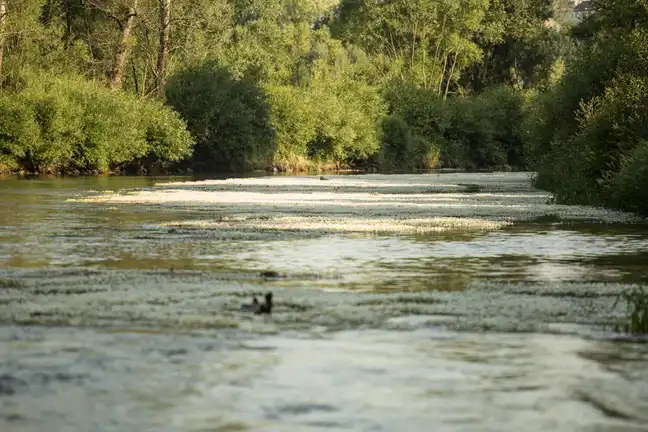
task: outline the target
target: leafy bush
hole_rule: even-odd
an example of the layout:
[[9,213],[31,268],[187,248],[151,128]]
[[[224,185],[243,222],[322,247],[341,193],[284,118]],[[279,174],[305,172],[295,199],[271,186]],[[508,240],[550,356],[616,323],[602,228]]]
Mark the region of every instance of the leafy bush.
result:
[[451,124],[446,133],[446,140],[458,142],[459,148],[466,152],[463,156],[467,164],[477,168],[496,168],[507,164],[518,167],[524,167],[523,143],[519,126],[524,116],[525,99],[521,93],[509,87],[498,87],[490,89],[479,95],[471,97],[459,98],[453,101]]
[[641,214],[648,215],[648,179],[648,140],[642,140],[639,145],[623,158],[621,168],[617,176],[609,183],[607,193],[607,204],[623,210],[636,212]]
[[[553,192],[559,202],[602,205],[648,214],[648,208],[644,205],[646,195],[641,186],[646,179],[646,143],[648,134],[648,31],[638,30],[612,38],[595,39],[576,62],[585,66],[582,70],[571,69],[562,82],[549,97],[541,99],[532,110],[535,121],[531,121],[529,147],[538,175],[536,184]],[[565,101],[574,111],[565,112]],[[601,55],[603,51],[610,52],[605,56]],[[565,118],[559,118],[562,112]]]
[[436,168],[439,164],[440,152],[436,144],[427,139],[417,135],[412,136],[412,149],[411,153],[413,162],[415,168],[428,169]]
[[[54,76],[43,72],[26,74],[23,79],[23,88],[15,91],[5,90],[0,93],[0,151],[17,166],[28,172],[86,173],[93,171],[105,172],[137,159],[149,156],[155,159],[177,160],[190,154],[193,143],[181,119],[160,103],[138,100],[124,93],[111,91],[96,83],[76,76]],[[155,118],[164,118],[162,122],[156,122]]]
[[386,118],[382,123],[383,133],[382,148],[380,156],[380,164],[383,169],[412,168],[412,162],[413,140],[409,127],[403,118],[395,114]]
[[385,93],[392,111],[401,117],[407,124],[411,131],[413,141],[411,157],[414,159],[408,165],[420,168],[435,168],[439,163],[440,154],[448,150],[448,143],[444,136],[450,125],[451,117],[448,106],[436,92],[411,85],[398,84],[389,86]]
[[273,159],[277,165],[294,167],[299,161],[310,160],[310,165],[314,166],[333,165],[337,166],[366,159],[378,153],[379,147],[379,135],[378,126],[385,113],[385,105],[377,88],[349,79],[345,76],[336,78],[323,62],[314,67],[313,75],[304,86],[268,85],[267,89],[272,110],[272,123],[277,135],[277,150]]
[[[314,119],[316,134],[309,144],[309,153],[316,149],[320,151],[319,161],[338,164],[363,160],[377,153],[379,149],[379,124],[385,115],[385,105],[377,88],[343,77],[336,78],[333,74],[324,72],[316,75],[309,87],[305,89],[310,95],[312,103],[310,112]],[[322,147],[322,142],[328,144]]]
[[562,146],[578,129],[579,118],[578,113],[583,102],[588,102],[604,93],[607,84],[614,76],[627,48],[616,40],[601,40],[581,48],[580,53],[569,61],[561,81],[546,93],[538,95],[530,106],[524,122],[524,143],[527,159],[533,168],[543,171],[543,167],[550,167],[556,162],[549,158],[553,153],[555,145]]
[[[440,162],[444,167],[491,168],[500,167],[507,164],[518,167],[524,166],[521,131],[519,127],[525,114],[525,100],[523,94],[509,87],[500,87],[488,90],[480,95],[444,100],[433,91],[410,86],[399,85],[391,88],[386,93],[393,112],[405,122],[414,140],[413,151],[410,155],[413,159],[403,166],[427,168],[434,167]],[[385,145],[394,145],[390,141]]]
[[261,89],[248,77],[236,78],[214,59],[186,68],[171,77],[166,88],[166,96],[169,103],[186,119],[189,130],[196,140],[196,144],[193,162],[196,168],[204,170],[226,169],[236,171],[265,166],[273,154],[275,146],[274,132],[270,123],[270,107],[266,100],[265,92]]
[[266,86],[271,107],[271,122],[276,134],[276,151],[272,158],[274,164],[278,165],[281,169],[298,168],[300,164],[308,158],[309,148],[308,144],[315,139],[317,126],[314,117],[311,112],[312,104],[309,98],[309,94],[295,87],[289,86]]
[[39,129],[31,109],[24,102],[8,92],[0,92],[0,164],[4,165],[7,170],[17,170],[19,167],[18,160],[24,158],[28,149],[35,147],[39,139]]

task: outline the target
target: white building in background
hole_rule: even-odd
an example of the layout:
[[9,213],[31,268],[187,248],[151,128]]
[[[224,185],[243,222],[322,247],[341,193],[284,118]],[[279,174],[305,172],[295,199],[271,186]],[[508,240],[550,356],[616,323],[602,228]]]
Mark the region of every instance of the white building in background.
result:
[[587,0],[574,0],[574,5],[570,13],[570,18],[569,16],[571,22],[576,23],[583,21],[587,16],[592,13],[592,6],[591,1]]
[[572,26],[577,25],[593,12],[592,2],[589,0],[569,0],[568,2],[558,1],[561,6],[554,9],[555,17],[547,20],[544,24],[548,27],[559,31],[563,25]]

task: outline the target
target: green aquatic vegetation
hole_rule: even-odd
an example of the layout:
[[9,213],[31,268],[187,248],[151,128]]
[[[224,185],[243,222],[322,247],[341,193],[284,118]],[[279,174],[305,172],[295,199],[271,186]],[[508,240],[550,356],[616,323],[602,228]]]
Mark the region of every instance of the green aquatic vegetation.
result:
[[[103,193],[68,199],[68,202],[119,204],[141,204],[190,209],[210,209],[209,219],[184,219],[180,221],[165,221],[164,226],[185,230],[191,229],[210,230],[212,236],[239,237],[254,233],[255,237],[291,236],[290,232],[299,231],[301,235],[318,235],[335,232],[423,234],[464,231],[479,231],[503,228],[518,222],[533,222],[535,218],[553,214],[563,223],[580,222],[628,223],[641,222],[645,220],[632,214],[600,208],[544,204],[547,194],[533,190],[525,173],[487,174],[458,173],[454,174],[419,174],[396,176],[382,174],[333,176],[330,181],[321,181],[318,176],[293,178],[284,176],[169,183],[133,194]],[[480,193],[464,192],[459,184],[479,186]],[[448,191],[444,193],[431,193],[431,190]],[[332,189],[338,186],[341,193],[335,193]],[[490,202],[498,205],[483,205]]]
[[356,304],[359,306],[377,306],[391,304],[400,304],[406,307],[412,304],[417,305],[422,305],[437,304],[441,302],[438,298],[427,295],[416,295],[412,296],[402,295],[396,296],[383,296],[360,301]]
[[626,316],[623,322],[617,324],[615,328],[618,332],[637,334],[648,334],[648,294],[643,287],[635,287],[619,294],[614,304],[614,308],[623,300],[626,304]]
[[19,289],[24,287],[25,285],[22,281],[15,279],[7,279],[3,278],[1,279],[0,280],[0,289]]
[[559,215],[552,213],[549,213],[535,217],[531,219],[531,222],[540,224],[557,223],[561,222],[561,219]]
[[465,189],[461,192],[472,193],[480,193],[482,190],[480,186],[476,184],[465,184],[459,183],[458,186],[461,186]]

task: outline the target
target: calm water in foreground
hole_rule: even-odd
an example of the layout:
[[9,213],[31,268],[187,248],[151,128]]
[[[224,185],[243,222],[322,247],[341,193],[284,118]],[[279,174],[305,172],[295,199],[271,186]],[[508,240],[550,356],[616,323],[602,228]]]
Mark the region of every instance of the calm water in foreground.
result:
[[[526,173],[484,174],[366,175],[314,177],[266,177],[193,182],[188,178],[115,178],[0,180],[0,431],[111,431],[635,431],[648,430],[648,342],[616,334],[611,328],[624,316],[624,304],[615,305],[616,295],[633,286],[648,286],[648,224],[629,215],[592,208],[552,205],[546,193],[531,189]],[[276,310],[272,316],[251,316],[240,312],[240,305],[267,289],[275,292]],[[272,270],[280,276],[265,278],[260,272]]]

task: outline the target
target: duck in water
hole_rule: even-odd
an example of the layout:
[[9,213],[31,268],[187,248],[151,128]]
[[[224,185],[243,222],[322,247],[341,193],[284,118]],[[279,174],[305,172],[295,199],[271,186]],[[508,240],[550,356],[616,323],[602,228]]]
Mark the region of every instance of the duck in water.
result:
[[252,304],[248,305],[242,305],[241,310],[245,311],[249,311],[258,314],[271,314],[273,305],[272,298],[273,294],[270,292],[265,295],[265,303],[261,304],[256,297],[257,296],[253,297]]

